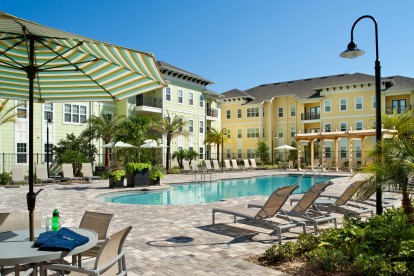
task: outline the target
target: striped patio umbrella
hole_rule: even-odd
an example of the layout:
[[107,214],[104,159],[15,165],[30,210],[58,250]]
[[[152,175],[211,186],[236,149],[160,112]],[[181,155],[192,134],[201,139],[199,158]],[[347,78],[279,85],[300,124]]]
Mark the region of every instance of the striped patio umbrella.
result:
[[106,43],[47,27],[4,13],[0,12],[0,98],[8,98],[29,101],[29,192],[27,196],[27,202],[30,215],[30,237],[33,241],[33,216],[36,194],[33,189],[33,102],[103,101],[119,100],[165,86],[166,84],[156,65],[155,59],[152,54],[137,51]]

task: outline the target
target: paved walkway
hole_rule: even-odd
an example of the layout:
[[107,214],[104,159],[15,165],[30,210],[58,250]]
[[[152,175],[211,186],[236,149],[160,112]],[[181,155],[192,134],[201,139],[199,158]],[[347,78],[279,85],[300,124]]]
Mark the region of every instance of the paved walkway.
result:
[[[285,275],[279,272],[244,261],[246,257],[262,253],[277,241],[276,237],[267,235],[272,231],[244,223],[232,224],[232,217],[222,214],[218,214],[216,227],[211,225],[211,208],[216,207],[226,207],[244,204],[252,200],[265,198],[260,196],[231,199],[222,202],[187,206],[151,206],[115,204],[98,201],[95,197],[100,194],[115,191],[108,188],[108,179],[85,184],[57,184],[34,188],[36,192],[40,188],[45,189],[39,194],[36,205],[36,210],[42,213],[44,217],[52,213],[53,209],[57,208],[64,219],[66,226],[77,226],[85,210],[114,213],[115,216],[110,227],[110,234],[130,225],[134,226],[125,244],[127,260],[128,275]],[[1,201],[0,210],[9,212],[14,210],[23,211],[27,210],[26,199],[27,187],[23,186],[19,188],[0,188]],[[286,173],[286,171],[252,171],[239,173],[218,173],[210,175],[212,180],[280,174]],[[177,183],[190,182],[194,180],[194,175],[167,175],[162,181],[162,187],[168,183]],[[334,185],[330,187],[329,193],[340,194],[349,182],[349,173],[344,176],[334,180]],[[298,234],[290,234],[294,238]],[[313,227],[308,227],[311,232]]]

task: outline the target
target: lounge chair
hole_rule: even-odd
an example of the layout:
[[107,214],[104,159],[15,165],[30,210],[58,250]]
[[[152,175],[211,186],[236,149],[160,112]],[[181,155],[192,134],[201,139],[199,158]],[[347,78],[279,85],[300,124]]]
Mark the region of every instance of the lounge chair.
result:
[[253,159],[250,159],[251,164],[251,168],[255,170],[260,169],[257,165],[256,162],[256,160],[252,158]]
[[226,159],[225,161],[224,159],[225,169],[227,171],[232,171],[233,169],[230,163],[230,160]]
[[[373,216],[373,209],[364,207],[359,204],[357,200],[352,200],[352,198],[363,184],[363,181],[355,181],[347,187],[343,193],[339,196],[335,196],[323,195],[314,201],[314,205],[319,206],[324,206],[328,207],[330,213],[334,209],[341,210],[348,214],[350,213],[358,217],[362,214],[369,213]],[[298,200],[296,199],[291,199],[291,203]],[[351,200],[353,204],[349,204]]]
[[289,197],[298,186],[299,185],[288,186],[280,187],[273,192],[269,197],[263,206],[260,207],[259,211],[251,208],[242,207],[225,209],[223,208],[213,208],[212,213],[212,224],[215,225],[215,213],[222,213],[229,214],[234,216],[234,222],[237,223],[237,217],[239,217],[256,222],[265,226],[273,229],[270,235],[277,233],[279,243],[283,242],[282,241],[282,231],[288,230],[292,228],[300,226],[303,228],[303,232],[306,233],[306,228],[304,222],[294,221],[290,220],[286,222],[282,223],[278,223],[275,219],[276,213],[283,209],[282,207]]
[[82,169],[83,177],[84,179],[93,180],[100,180],[101,178],[102,177],[93,175],[92,166],[90,163],[82,163]]
[[238,167],[237,160],[236,159],[232,159],[231,162],[232,162],[233,170],[237,171],[241,171],[241,168]]
[[198,172],[199,170],[198,166],[198,162],[196,160],[192,160],[191,163],[191,168],[194,173]]
[[48,177],[47,169],[47,165],[38,164],[37,166],[36,164],[36,178],[35,180],[41,183],[46,183],[50,182],[53,183],[56,181],[52,178]]
[[125,240],[132,228],[131,226],[130,226],[112,235],[108,238],[105,241],[95,260],[93,268],[89,269],[77,266],[68,265],[64,264],[49,264],[40,266],[40,271],[41,275],[47,275],[47,270],[62,271],[73,271],[77,274],[98,275],[126,275],[125,253],[122,248]]
[[73,168],[72,164],[66,163],[67,164],[62,164],[63,178],[64,179],[70,182],[72,182],[72,180],[80,180],[82,183],[83,178],[81,177],[75,177],[73,174]]
[[[98,244],[90,249],[76,256],[78,258],[77,262],[81,265],[81,257],[83,256],[92,257],[96,257],[101,249],[102,245],[107,237],[109,226],[111,221],[115,214],[86,211],[85,212],[80,223],[79,228],[88,229],[94,231],[98,234]],[[73,257],[72,261],[73,265],[76,261]]]
[[205,160],[205,170],[208,172],[212,172],[213,170],[212,166],[211,165],[211,160]]
[[28,184],[28,180],[24,178],[24,167],[22,166],[14,166],[12,169],[12,176],[11,183],[13,184],[17,184],[19,183],[24,184]]
[[219,172],[223,171],[222,170],[219,165],[218,160],[213,160],[213,163],[214,171]]
[[[29,213],[27,212],[13,212],[9,213],[0,213],[0,232],[5,232],[9,231],[18,230],[28,229],[29,227]],[[41,226],[41,221],[42,217],[41,213],[37,212],[34,212],[34,228],[40,228]]]
[[[329,213],[324,213],[319,210],[314,204],[315,201],[322,192],[329,186],[333,184],[331,181],[326,182],[318,183],[311,187],[300,199],[291,211],[285,212],[281,215],[277,215],[291,220],[290,216],[295,217],[299,217],[304,219],[309,222],[313,223],[315,235],[318,233],[318,223],[333,221],[336,229],[337,227],[337,222],[336,217],[331,216]],[[248,208],[262,208],[263,205],[257,204],[248,204]]]
[[243,160],[244,164],[244,169],[247,170],[251,170],[252,169],[249,163],[248,159],[245,159]]
[[188,160],[184,160],[182,161],[183,167],[183,172],[187,174],[192,172],[192,169],[191,168]]

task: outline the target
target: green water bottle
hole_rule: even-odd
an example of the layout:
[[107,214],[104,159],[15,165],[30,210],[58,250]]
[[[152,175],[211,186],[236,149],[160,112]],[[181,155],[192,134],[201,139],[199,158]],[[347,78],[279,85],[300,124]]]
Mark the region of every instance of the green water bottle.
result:
[[52,230],[54,231],[58,231],[59,229],[59,213],[57,209],[56,208],[53,212],[52,223]]

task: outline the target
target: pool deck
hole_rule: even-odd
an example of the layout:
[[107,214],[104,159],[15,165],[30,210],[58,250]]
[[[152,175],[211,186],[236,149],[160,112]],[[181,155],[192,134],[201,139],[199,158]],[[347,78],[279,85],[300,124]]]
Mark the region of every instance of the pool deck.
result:
[[[215,207],[227,207],[243,205],[253,200],[262,200],[267,197],[259,196],[231,199],[221,202],[188,206],[189,205],[169,206],[127,205],[107,203],[99,201],[95,198],[99,194],[116,191],[123,191],[124,189],[108,189],[108,179],[89,183],[59,184],[50,184],[40,187],[35,186],[35,191],[41,188],[45,189],[39,194],[36,204],[36,211],[41,212],[44,217],[52,214],[53,209],[57,208],[64,219],[66,226],[78,226],[85,210],[112,213],[116,214],[108,230],[111,234],[132,224],[133,228],[126,241],[124,248],[126,252],[128,275],[282,275],[286,274],[245,261],[247,257],[262,253],[273,244],[277,242],[277,237],[268,235],[272,230],[245,223],[232,224],[232,216],[221,214],[216,215],[216,225],[212,227],[212,214],[211,209]],[[0,188],[0,194],[2,198],[0,205],[0,212],[21,211],[27,211],[26,201],[27,185],[19,188]],[[257,170],[244,172],[212,173],[211,180],[238,178],[291,173],[299,173],[295,171],[268,170],[264,171]],[[357,176],[350,180],[351,173],[335,172],[323,172],[322,175],[341,175],[333,180],[334,184],[326,191],[330,194],[339,195]],[[165,175],[161,187],[167,184],[191,182],[195,180],[195,175]],[[283,235],[288,240],[293,240],[300,229],[296,228]],[[308,225],[307,230],[312,233],[312,227]],[[206,180],[210,182],[210,175],[206,175]],[[336,214],[340,220],[341,214]],[[196,180],[200,180],[199,174]]]

